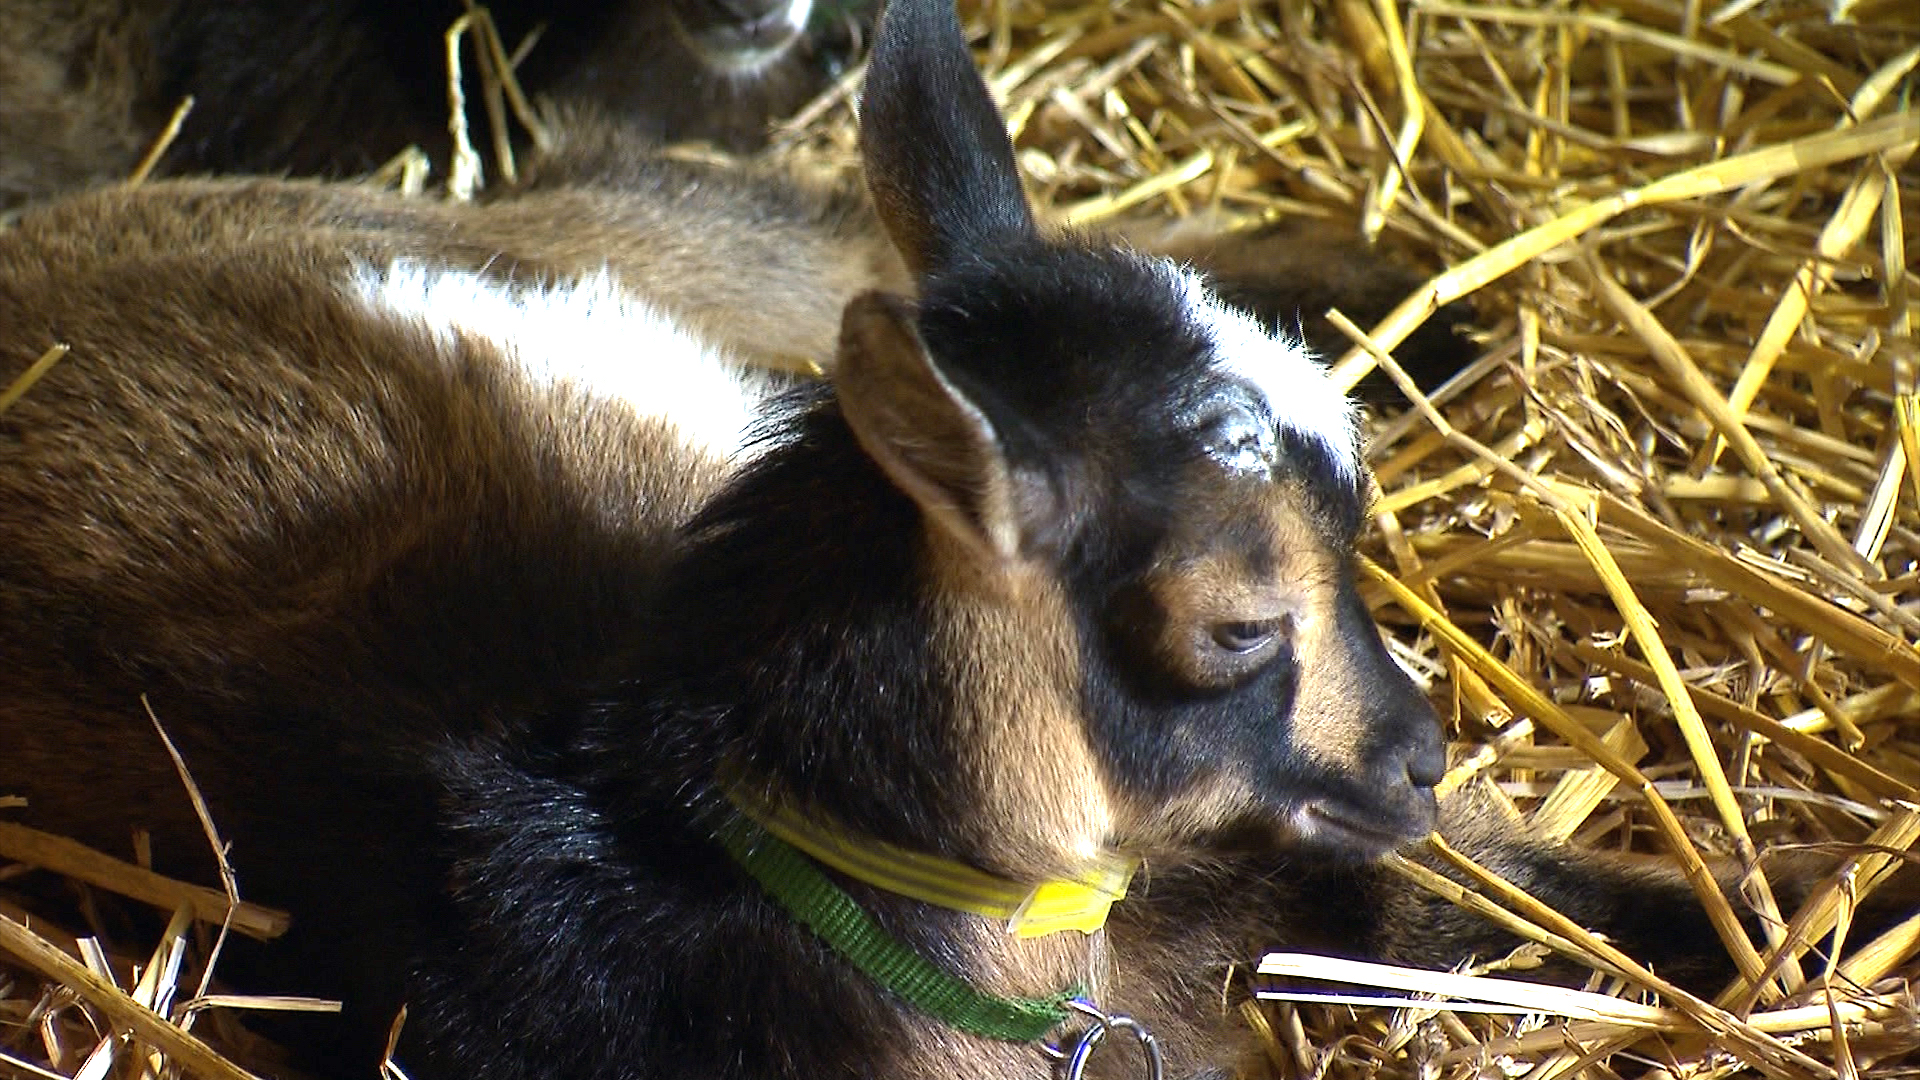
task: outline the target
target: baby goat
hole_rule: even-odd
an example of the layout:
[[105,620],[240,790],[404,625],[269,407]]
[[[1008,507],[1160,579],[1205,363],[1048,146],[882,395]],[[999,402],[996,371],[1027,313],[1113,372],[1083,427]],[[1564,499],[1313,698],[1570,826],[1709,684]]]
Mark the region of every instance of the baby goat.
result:
[[[383,4],[328,0],[8,0],[0,15],[0,207],[125,177],[186,95],[198,102],[161,166],[169,173],[259,171],[338,175],[371,170],[413,142],[446,163],[447,91],[442,35],[463,9],[456,0]],[[516,75],[529,92],[562,103],[596,105],[657,138],[705,138],[741,150],[764,142],[768,124],[809,100],[850,63],[874,4],[865,0],[778,0],[497,0],[487,5],[509,48],[538,33]]]
[[[864,96],[865,174],[893,253],[865,228],[864,205],[749,176],[656,184],[676,168],[591,135],[572,141],[530,190],[486,206],[452,207],[347,187],[272,181],[171,183],[98,193],[33,212],[0,239],[0,380],[58,341],[72,350],[0,423],[0,791],[29,798],[28,820],[111,848],[145,827],[160,869],[207,876],[206,843],[140,704],[144,693],[206,793],[249,898],[293,909],[295,930],[227,968],[255,990],[340,995],[347,1014],[301,1034],[313,1073],[367,1077],[398,1007],[409,1009],[399,1056],[414,1077],[1048,1077],[1071,993],[1160,1033],[1172,1076],[1224,1075],[1233,1063],[1216,996],[1221,969],[1282,944],[1440,966],[1512,944],[1366,861],[1434,827],[1443,747],[1429,706],[1387,655],[1355,589],[1351,553],[1367,501],[1352,410],[1310,354],[1229,305],[1187,265],[1039,229],[1022,195],[1009,144],[945,0],[899,0],[885,17]],[[1678,880],[1468,831],[1460,841],[1665,971],[1705,974],[1720,949]],[[832,384],[784,388],[735,364],[801,358],[833,365]],[[1104,928],[1105,904],[1146,864]]]

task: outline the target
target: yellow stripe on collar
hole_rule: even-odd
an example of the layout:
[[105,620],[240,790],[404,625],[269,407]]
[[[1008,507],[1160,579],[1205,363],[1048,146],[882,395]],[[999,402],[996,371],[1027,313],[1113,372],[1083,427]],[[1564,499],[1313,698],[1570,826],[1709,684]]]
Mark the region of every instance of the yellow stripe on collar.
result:
[[1070,930],[1091,934],[1104,926],[1112,904],[1125,896],[1139,859],[1112,853],[1103,855],[1072,880],[1053,880],[1030,885],[1010,881],[951,860],[907,850],[875,840],[855,838],[831,826],[807,818],[787,807],[771,805],[735,785],[727,793],[734,806],[765,830],[823,864],[874,887],[942,907],[1001,920],[1009,933],[1025,939]]

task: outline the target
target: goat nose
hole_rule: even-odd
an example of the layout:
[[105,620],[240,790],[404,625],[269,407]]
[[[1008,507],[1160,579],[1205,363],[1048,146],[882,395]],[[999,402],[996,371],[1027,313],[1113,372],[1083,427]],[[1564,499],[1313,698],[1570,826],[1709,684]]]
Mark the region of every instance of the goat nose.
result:
[[1446,752],[1440,739],[1436,737],[1423,740],[1415,746],[1407,758],[1407,775],[1410,783],[1417,788],[1431,788],[1438,784],[1443,777],[1447,766]]

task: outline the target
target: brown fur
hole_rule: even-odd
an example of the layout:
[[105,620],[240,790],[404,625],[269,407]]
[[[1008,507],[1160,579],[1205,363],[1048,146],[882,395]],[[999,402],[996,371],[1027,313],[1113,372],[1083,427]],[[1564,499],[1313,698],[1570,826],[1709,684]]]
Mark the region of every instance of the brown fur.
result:
[[[319,1068],[361,1069],[405,995],[417,1075],[578,1076],[630,1067],[655,1076],[1046,1076],[1034,1050],[958,1035],[915,1014],[840,961],[740,875],[703,833],[723,764],[867,834],[1026,879],[1061,872],[1097,845],[1149,853],[1147,869],[1103,935],[1015,940],[987,921],[848,884],[873,917],[923,954],[995,992],[1039,995],[1084,980],[1107,1008],[1139,1014],[1168,1040],[1176,1076],[1219,1076],[1235,1059],[1223,1042],[1225,970],[1282,944],[1441,966],[1510,947],[1505,937],[1325,846],[1364,852],[1431,820],[1431,716],[1381,650],[1343,562],[1352,537],[1298,487],[1206,472],[1160,478],[1179,520],[1148,522],[1146,614],[1097,623],[1067,551],[1132,478],[1107,476],[1132,433],[1113,426],[1053,432],[1076,483],[1054,487],[1017,461],[912,328],[910,301],[862,291],[902,280],[861,200],[619,150],[604,130],[561,145],[597,148],[487,205],[448,208],[348,186],[279,181],[179,182],[85,196],[32,213],[0,240],[0,380],[59,340],[73,350],[0,424],[0,787],[29,796],[32,819],[116,850],[133,824],[153,828],[159,868],[208,877],[204,842],[138,706],[146,693],[210,797],[253,899],[299,903],[295,934],[268,957],[236,957],[258,989],[344,995],[345,1025],[311,1036]],[[602,267],[748,361],[840,357],[837,411],[797,433],[828,475],[742,472],[622,406],[515,376],[492,345],[369,316],[341,287],[355,266],[403,255],[483,271],[497,280],[567,279]],[[1102,731],[1087,703],[1109,693],[1115,714],[1165,691],[1201,710],[1228,692],[1182,655],[1194,629],[1277,598],[1292,605],[1298,708],[1253,701],[1238,735],[1361,793],[1282,792],[1314,807],[1363,800],[1393,827],[1272,819],[1273,779],[1179,731]],[[1665,970],[1709,981],[1722,960],[1678,880],[1520,840],[1472,819],[1449,827],[1477,853]],[[1142,781],[1141,746],[1199,762],[1173,791]],[[860,595],[888,574],[913,584],[911,595]],[[747,576],[713,552],[753,541]],[[630,685],[649,664],[675,685]],[[708,519],[727,498],[755,516]]]
[[[401,255],[428,256],[448,265],[485,270],[498,280],[568,280],[606,268],[623,281],[646,281],[649,299],[691,328],[754,364],[792,368],[833,356],[842,305],[859,289],[898,282],[902,274],[873,231],[856,194],[796,183],[780,175],[752,168],[730,169],[631,152],[618,169],[577,170],[564,182],[542,176],[523,191],[481,208],[387,195],[349,186],[297,181],[184,181],[164,188],[110,189],[51,206],[21,223],[22,233],[51,268],[97,264],[104,259],[228,254],[286,246],[353,254],[376,264]],[[596,126],[585,139],[617,139],[617,129]]]
[[[1066,876],[1099,852],[1114,832],[1113,812],[1079,713],[1077,663],[1067,604],[1056,583],[1037,573],[1017,573],[1002,582],[983,577],[973,562],[951,552],[933,557],[931,586],[942,599],[937,630],[943,640],[939,651],[953,671],[954,682],[978,705],[967,717],[977,728],[968,739],[980,752],[965,776],[954,779],[980,792],[979,847],[985,864],[1018,881]],[[1025,837],[1045,838],[1040,845],[1009,843]]]
[[[1338,619],[1328,603],[1342,568],[1340,555],[1299,525],[1300,511],[1284,504],[1270,509],[1271,548],[1285,564],[1278,572],[1255,573],[1229,551],[1216,551],[1181,567],[1178,575],[1159,581],[1156,593],[1167,613],[1166,627],[1191,627],[1281,613],[1286,623],[1280,637],[1295,650],[1303,675],[1296,699],[1302,748],[1322,762],[1341,769],[1360,769],[1358,750],[1365,744],[1365,726],[1355,707],[1370,691],[1344,661],[1349,649],[1336,630]],[[1232,682],[1232,672],[1219,672],[1201,644],[1192,640],[1191,630],[1164,641],[1171,663],[1187,669],[1196,685],[1222,685]]]
[[[1305,643],[1325,623],[1311,621],[1314,594],[1339,575],[1339,557],[1324,539],[1302,524],[1308,514],[1300,500],[1283,496],[1249,514],[1246,506],[1230,506],[1218,520],[1199,516],[1182,530],[1181,542],[1150,578],[1148,587],[1158,611],[1161,632],[1157,643],[1167,665],[1184,673],[1195,685],[1225,687],[1236,681],[1248,665],[1223,656],[1202,637],[1205,629],[1216,624],[1281,620],[1286,624],[1275,643]],[[1241,533],[1259,535],[1261,542],[1249,549]],[[1281,565],[1253,566],[1254,559]]]

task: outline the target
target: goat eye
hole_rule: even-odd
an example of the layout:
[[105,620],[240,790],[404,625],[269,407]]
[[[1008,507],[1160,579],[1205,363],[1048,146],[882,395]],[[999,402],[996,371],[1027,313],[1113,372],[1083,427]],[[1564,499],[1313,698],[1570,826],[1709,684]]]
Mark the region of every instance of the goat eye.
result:
[[1226,622],[1213,625],[1211,632],[1213,642],[1226,651],[1237,654],[1247,654],[1263,649],[1275,639],[1284,628],[1285,619]]

